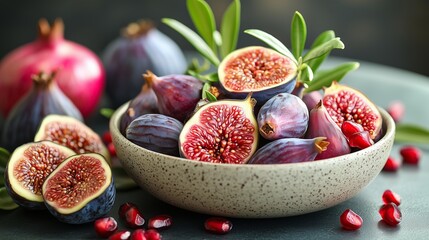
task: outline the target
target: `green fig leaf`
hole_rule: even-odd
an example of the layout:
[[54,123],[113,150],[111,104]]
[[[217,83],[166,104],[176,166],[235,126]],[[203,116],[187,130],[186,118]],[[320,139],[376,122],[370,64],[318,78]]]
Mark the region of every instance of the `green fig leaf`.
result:
[[291,42],[293,55],[294,55],[297,60],[302,54],[303,50],[304,50],[307,36],[307,29],[305,21],[302,15],[297,11],[296,11],[292,19],[291,26]]
[[215,18],[212,10],[208,4],[203,0],[187,0],[187,8],[194,25],[197,30],[199,34],[205,41],[214,53],[217,49],[213,34],[216,30]]
[[168,18],[164,18],[163,17],[162,22],[175,30],[183,36],[200,54],[215,66],[217,67],[220,63],[218,58],[215,53],[199,35],[193,31],[183,24],[176,20]]
[[5,149],[0,147],[0,167],[6,167],[7,164],[9,160],[11,154]]
[[221,34],[222,38],[221,53],[222,58],[223,58],[236,49],[237,41],[238,41],[240,25],[241,9],[241,4],[239,0],[233,0],[224,13],[222,20],[221,27]]
[[261,30],[255,29],[248,29],[244,31],[244,32],[257,38],[264,42],[275,50],[282,54],[291,59],[296,63],[294,64],[298,64],[298,61],[285,45],[276,38],[270,34],[267,33]]
[[216,95],[215,97],[211,92],[207,91],[206,92],[206,96],[207,100],[211,101],[209,102],[213,102],[217,101]]
[[[313,49],[318,46],[319,46],[324,43],[327,42],[332,39],[335,38],[335,32],[331,30],[330,30],[323,32],[316,38],[311,47],[311,49]],[[307,63],[311,68],[314,71],[312,72],[316,72],[317,71],[319,67],[329,55],[330,53],[330,51],[327,52],[327,53],[317,58],[312,59],[307,62]]]
[[300,78],[300,82],[307,84],[313,80],[314,76],[312,69],[305,63],[303,63],[301,67],[301,69],[300,74],[301,72]]
[[0,209],[5,210],[12,210],[18,207],[19,207],[12,199],[9,195],[5,187],[1,187],[0,190]]
[[325,54],[334,49],[344,49],[344,43],[339,39],[341,38],[336,37],[315,47],[311,49],[305,54],[303,58],[303,62],[307,62],[312,59],[319,57]]
[[361,65],[357,62],[348,62],[340,65],[331,69],[325,70],[321,70],[315,73],[313,80],[307,84],[309,85],[305,90],[306,93],[322,89],[324,87],[329,87],[333,81],[337,81],[338,82],[349,72],[357,69]]
[[395,141],[398,142],[408,143],[425,144],[429,144],[429,129],[427,129],[421,126],[412,124],[397,124],[396,127]]

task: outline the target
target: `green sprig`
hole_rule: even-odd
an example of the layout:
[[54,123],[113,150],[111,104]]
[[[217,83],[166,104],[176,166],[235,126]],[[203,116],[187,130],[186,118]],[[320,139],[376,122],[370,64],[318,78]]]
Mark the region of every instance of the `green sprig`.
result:
[[402,143],[408,143],[425,144],[429,144],[429,129],[427,129],[421,126],[412,124],[396,124],[395,142]]

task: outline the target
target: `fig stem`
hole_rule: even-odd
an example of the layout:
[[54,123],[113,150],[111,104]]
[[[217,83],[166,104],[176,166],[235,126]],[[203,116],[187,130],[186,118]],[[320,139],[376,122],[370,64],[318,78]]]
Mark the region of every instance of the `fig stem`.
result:
[[52,83],[54,78],[55,78],[56,72],[56,71],[51,72],[51,74],[48,74],[42,71],[41,71],[37,74],[35,74],[31,76],[33,83],[35,87],[48,87]]
[[261,131],[267,135],[269,135],[273,133],[274,133],[274,129],[273,128],[269,123],[265,123],[261,128]]
[[142,19],[144,20],[140,20],[137,22],[133,22],[127,25],[122,31],[122,36],[132,39],[133,38],[138,38],[138,37],[146,35],[148,32],[154,28],[154,24],[152,21]]
[[320,153],[327,150],[327,148],[330,143],[327,140],[326,142],[326,137],[318,137],[314,139],[316,140],[315,141],[314,145],[317,152]]
[[148,71],[144,74],[143,75],[143,76],[147,83],[150,88],[153,84],[154,79],[158,78],[157,77],[154,73],[149,70],[146,70]]

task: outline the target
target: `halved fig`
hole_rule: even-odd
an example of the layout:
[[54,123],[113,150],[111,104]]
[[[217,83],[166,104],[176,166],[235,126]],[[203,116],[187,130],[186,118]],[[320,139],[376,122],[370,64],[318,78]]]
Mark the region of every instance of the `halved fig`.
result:
[[75,154],[75,152],[68,148],[49,141],[39,141],[41,142],[28,143],[20,146],[14,150],[6,167],[5,176],[5,183],[7,191],[12,198],[18,205],[31,209],[44,209],[45,207],[42,195],[42,185],[46,177],[62,162],[67,158]]
[[111,209],[114,203],[116,192],[110,167],[106,160],[102,155],[95,153],[86,153],[72,156],[63,161],[46,179],[42,187],[42,194],[47,208],[57,219],[63,222],[73,224],[80,224],[94,221],[108,213]]
[[293,60],[271,49],[259,46],[250,46],[233,51],[223,59],[218,68],[218,72],[219,80],[224,89],[227,93],[227,97],[234,98],[244,98],[249,92],[253,92],[253,96],[257,101],[257,105],[262,105],[273,96],[279,93],[291,93],[295,86],[297,72],[297,66]]
[[201,107],[185,124],[180,134],[179,139],[180,152],[182,156],[188,159],[216,163],[229,163],[242,164],[247,162],[255,151],[257,146],[258,138],[258,132],[257,123],[253,111],[255,103],[250,94],[243,100],[222,100],[209,103]]
[[110,155],[100,136],[82,122],[72,117],[61,115],[48,115],[43,120],[35,137],[34,141],[47,140],[57,143],[70,148],[79,154],[84,153],[97,153],[102,154],[110,163]]
[[345,121],[352,121],[361,124],[365,130],[369,132],[372,139],[375,139],[378,135],[382,127],[382,118],[378,109],[364,94],[357,90],[333,81],[332,85],[324,90],[323,104],[331,117],[337,125],[341,128],[342,123]]

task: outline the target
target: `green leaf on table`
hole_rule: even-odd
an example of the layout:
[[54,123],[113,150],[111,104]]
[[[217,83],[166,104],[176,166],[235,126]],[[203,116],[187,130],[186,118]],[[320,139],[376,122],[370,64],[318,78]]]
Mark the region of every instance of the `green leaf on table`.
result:
[[9,195],[5,187],[1,187],[0,190],[0,209],[3,210],[12,210],[18,207],[19,207],[12,199]]
[[[327,30],[329,31],[322,32],[315,40],[312,45],[310,49],[312,49],[334,38],[335,38],[335,32],[331,30]],[[307,62],[307,63],[311,68],[314,71],[312,72],[316,72],[322,63],[328,56],[330,52],[329,50],[328,52],[317,58],[312,59]]]
[[309,83],[307,88],[303,91],[308,92],[319,90],[323,88],[324,87],[329,87],[333,81],[337,81],[338,82],[349,72],[357,69],[361,65],[357,62],[348,62],[340,65],[331,69],[325,70],[321,70],[315,73],[313,80]]
[[395,141],[397,142],[410,143],[429,144],[429,129],[424,128],[424,127],[412,124],[397,124],[396,127]]
[[296,11],[292,19],[291,26],[291,42],[293,55],[294,55],[297,60],[302,54],[303,50],[304,50],[307,36],[307,29],[305,21],[302,15],[297,11]]
[[294,56],[284,44],[272,35],[261,30],[255,29],[248,29],[244,31],[244,32],[257,38],[264,42],[275,50],[291,59],[297,64],[298,64],[297,60]]
[[217,67],[219,64],[219,60],[215,53],[199,35],[193,31],[183,24],[176,20],[168,18],[163,18],[162,21],[164,23],[175,30],[185,38],[200,54],[215,66]]
[[113,115],[115,111],[114,109],[106,108],[101,108],[100,110],[100,114],[105,117],[109,119],[110,119],[112,115]]
[[8,163],[10,156],[11,155],[8,150],[5,149],[0,147],[0,167],[6,167],[7,163]]
[[200,36],[202,37],[212,50],[214,53],[217,49],[213,34],[216,30],[215,18],[212,10],[208,4],[203,0],[187,0],[187,8],[191,18]]
[[240,24],[241,10],[241,4],[239,0],[233,0],[225,12],[222,19],[221,26],[221,34],[222,38],[221,53],[222,59],[231,52],[235,50],[237,43],[239,35]]
[[112,171],[114,180],[115,182],[115,186],[117,190],[129,190],[138,187],[138,186],[133,179],[131,179],[122,167],[112,167]]
[[312,59],[319,57],[329,52],[334,49],[344,49],[344,43],[339,39],[341,38],[336,37],[315,47],[311,49],[305,54],[303,58],[303,62],[307,62]]

